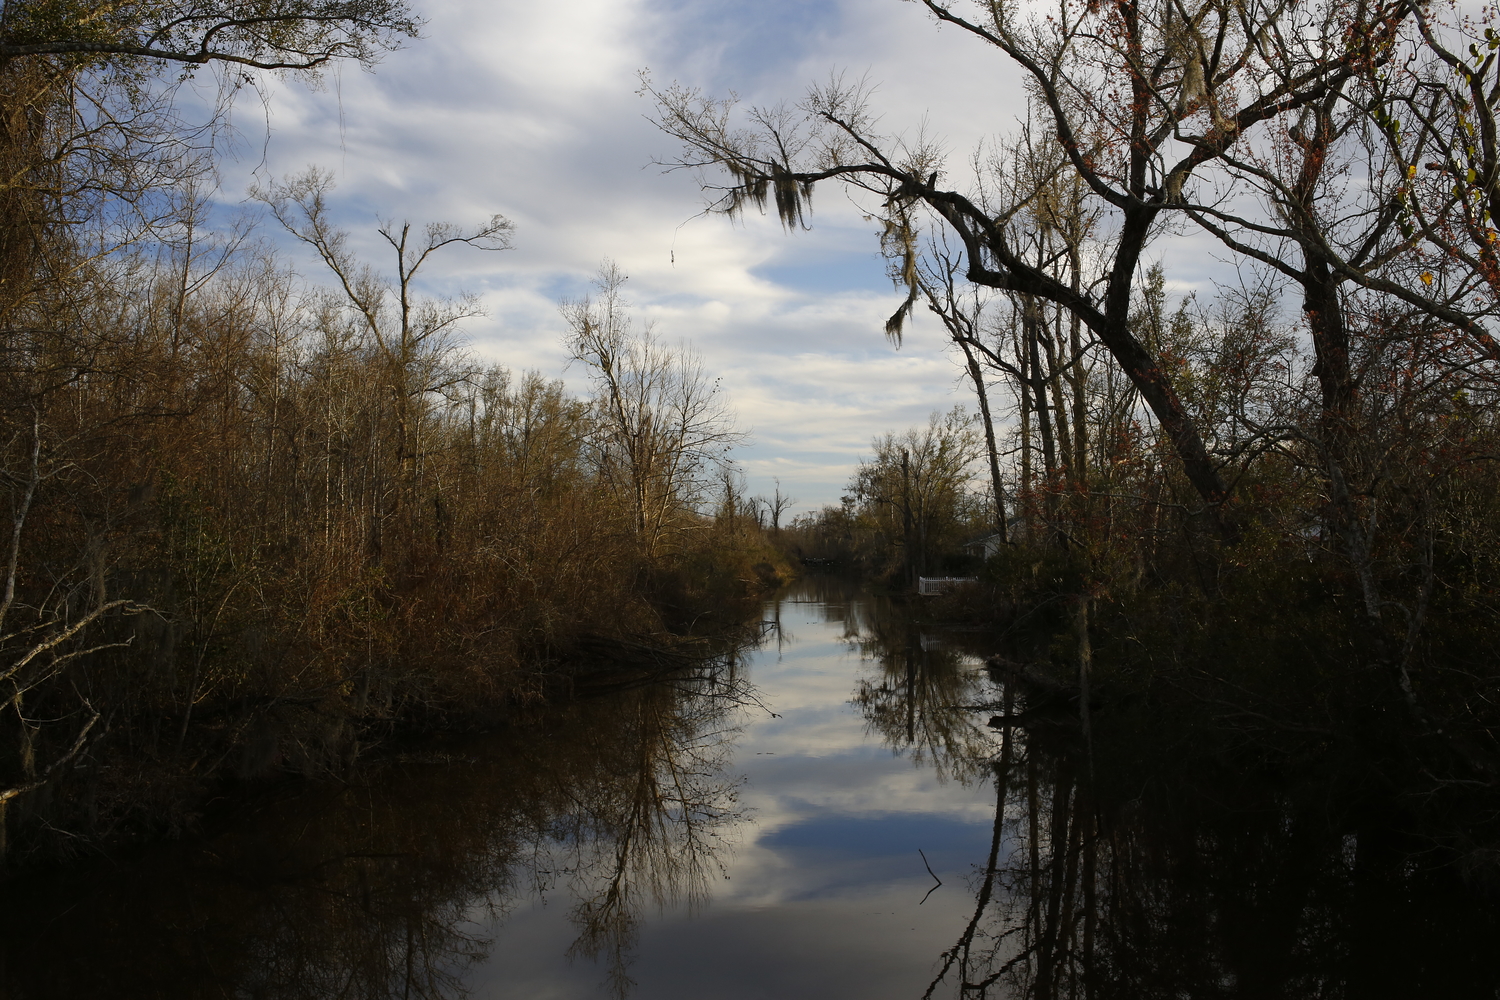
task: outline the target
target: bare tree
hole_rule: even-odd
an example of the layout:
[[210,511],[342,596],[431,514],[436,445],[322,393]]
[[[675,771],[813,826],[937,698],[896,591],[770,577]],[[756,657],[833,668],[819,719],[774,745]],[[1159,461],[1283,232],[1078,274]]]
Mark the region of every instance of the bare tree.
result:
[[926,426],[909,429],[900,434],[888,433],[873,440],[873,458],[860,464],[851,483],[851,492],[865,519],[888,540],[898,541],[907,582],[914,586],[918,577],[927,574],[929,561],[954,542],[953,533],[966,522],[967,486],[972,477],[971,465],[983,452],[971,416],[960,406],[946,414],[932,413]]
[[326,195],[332,183],[330,175],[313,169],[299,176],[253,191],[288,232],[313,248],[336,279],[342,294],[340,305],[380,358],[394,422],[394,449],[402,483],[408,488],[418,472],[423,451],[424,415],[429,398],[449,391],[469,377],[469,373],[444,363],[456,347],[453,339],[460,322],[481,313],[472,295],[448,302],[419,297],[414,286],[415,278],[434,252],[457,243],[484,250],[510,249],[513,224],[498,215],[468,231],[446,223],[430,223],[420,237],[414,237],[410,223],[380,225],[379,233],[394,252],[397,279],[391,282],[354,258],[347,245],[347,234],[333,226],[327,215]]
[[613,263],[605,263],[596,282],[597,296],[564,303],[562,311],[571,331],[569,346],[575,360],[585,365],[593,382],[600,432],[597,449],[600,471],[631,515],[644,553],[655,555],[671,529],[704,498],[731,446],[743,437],[733,429],[731,416],[717,379],[709,379],[696,355],[688,347],[667,348],[648,329],[634,334],[621,292],[626,278]]
[[780,533],[780,521],[784,513],[798,502],[796,498],[782,493],[779,478],[774,478],[775,488],[772,498],[758,497],[758,503],[765,508],[770,521],[771,530],[776,534]]

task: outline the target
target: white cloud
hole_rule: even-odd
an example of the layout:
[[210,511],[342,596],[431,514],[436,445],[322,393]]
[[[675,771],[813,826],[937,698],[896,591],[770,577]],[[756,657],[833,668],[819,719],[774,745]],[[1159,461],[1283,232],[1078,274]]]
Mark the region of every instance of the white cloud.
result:
[[[627,289],[638,315],[666,339],[690,341],[725,385],[754,443],[740,453],[753,493],[770,493],[774,476],[805,508],[835,501],[873,435],[911,425],[962,397],[936,331],[920,323],[898,353],[879,331],[898,301],[878,256],[874,228],[834,187],[818,192],[812,232],[785,233],[775,221],[753,216],[739,224],[698,216],[703,204],[692,176],[651,167],[652,157],[671,155],[672,143],[644,118],[650,105],[636,94],[638,70],[760,103],[798,98],[808,83],[839,67],[881,82],[877,97],[891,127],[915,128],[925,117],[961,156],[978,137],[1007,127],[1019,108],[994,58],[958,32],[937,30],[914,5],[876,0],[774,0],[753,5],[681,0],[588,0],[563,6],[452,1],[428,6],[425,37],[388,56],[371,74],[346,66],[319,91],[269,82],[270,133],[257,133],[254,108],[242,107],[243,149],[224,169],[226,197],[234,198],[256,177],[278,177],[316,164],[336,174],[334,210],[361,252],[383,263],[373,230],[376,219],[473,221],[500,211],[517,223],[516,249],[499,255],[458,249],[433,262],[426,284],[440,294],[465,288],[479,294],[490,315],[468,327],[476,353],[508,365],[564,376],[557,298],[582,293],[602,258],[613,258],[630,277]],[[565,375],[581,391],[580,371]]]

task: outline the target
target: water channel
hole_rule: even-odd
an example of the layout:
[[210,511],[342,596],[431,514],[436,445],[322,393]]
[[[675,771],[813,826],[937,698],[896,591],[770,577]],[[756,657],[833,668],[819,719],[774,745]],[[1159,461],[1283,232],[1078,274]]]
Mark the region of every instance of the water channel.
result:
[[984,667],[995,638],[925,622],[837,577],[804,579],[763,606],[762,641],[686,678],[603,691],[515,730],[400,753],[345,785],[292,785],[238,810],[210,836],[31,880],[10,890],[0,941],[0,997],[511,998],[859,998],[1120,996],[1500,997],[1500,922],[1493,884],[1413,844],[1377,818],[1335,805],[1329,787],[1234,779],[1184,760],[1182,750],[1099,717],[1083,754],[1075,714]]

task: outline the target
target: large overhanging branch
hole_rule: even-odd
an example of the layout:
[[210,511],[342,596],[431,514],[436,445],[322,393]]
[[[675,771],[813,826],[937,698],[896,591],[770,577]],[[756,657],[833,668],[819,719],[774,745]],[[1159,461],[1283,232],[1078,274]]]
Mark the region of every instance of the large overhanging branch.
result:
[[318,69],[331,61],[347,58],[370,62],[379,50],[392,48],[400,37],[415,37],[421,24],[402,0],[274,0],[270,3],[249,3],[239,0],[200,4],[189,1],[179,5],[138,7],[128,4],[110,10],[91,21],[70,21],[60,26],[29,21],[24,5],[10,12],[0,36],[0,63],[31,57],[119,58],[152,60],[191,66],[220,62],[257,69],[301,71]]
[[86,55],[135,57],[187,64],[202,65],[218,61],[267,70],[303,70],[317,68],[334,59],[354,54],[352,45],[347,53],[344,46],[335,46],[320,52],[303,54],[297,59],[264,59],[204,48],[194,51],[183,51],[120,43],[58,41],[25,45],[0,45],[0,61],[29,56],[50,55]]
[[[925,203],[950,226],[965,247],[968,280],[982,286],[1037,296],[1073,313],[1110,351],[1147,403],[1180,455],[1188,476],[1208,506],[1212,518],[1226,538],[1235,538],[1235,530],[1220,520],[1217,511],[1230,493],[1162,367],[1129,330],[1127,289],[1150,221],[1164,206],[1159,203],[1132,206],[1127,228],[1135,234],[1134,250],[1118,254],[1108,300],[1104,308],[1063,281],[1022,259],[1009,245],[1003,227],[965,195],[936,188],[936,175],[922,178],[892,165],[891,160],[839,165],[821,170],[798,172],[769,159],[733,158],[732,151],[721,147],[709,151],[739,182],[724,198],[732,206],[747,196],[763,202],[770,186],[809,192],[820,180],[841,179],[885,195],[887,211],[902,212],[913,202]],[[865,178],[879,178],[880,184],[869,184]]]
[[78,756],[87,743],[89,734],[102,717],[102,713],[93,708],[92,704],[86,700],[84,704],[92,713],[90,718],[81,728],[69,750],[61,757],[49,764],[41,773],[31,780],[0,791],[0,807],[15,798],[41,788],[49,781],[53,773],[65,766]]

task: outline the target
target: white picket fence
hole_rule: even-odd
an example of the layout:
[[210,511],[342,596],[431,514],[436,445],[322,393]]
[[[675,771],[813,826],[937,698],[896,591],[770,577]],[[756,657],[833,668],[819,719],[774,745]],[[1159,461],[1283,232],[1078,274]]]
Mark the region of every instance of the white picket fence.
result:
[[941,577],[937,578],[919,577],[918,582],[918,593],[922,596],[936,596],[957,585],[975,582],[977,578],[971,577]]

